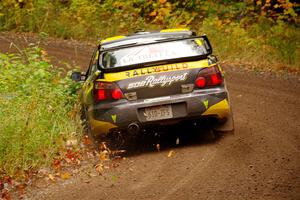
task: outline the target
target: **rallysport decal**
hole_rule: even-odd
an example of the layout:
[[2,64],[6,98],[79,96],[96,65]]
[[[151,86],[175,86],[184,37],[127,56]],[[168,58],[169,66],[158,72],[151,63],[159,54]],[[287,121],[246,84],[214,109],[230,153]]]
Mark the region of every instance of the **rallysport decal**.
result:
[[204,60],[196,61],[181,63],[168,64],[166,65],[153,66],[142,68],[130,70],[119,72],[108,73],[104,73],[104,78],[96,80],[99,81],[106,81],[110,82],[122,80],[132,78],[148,75],[152,75],[171,71],[178,71],[190,69],[201,68],[209,67],[207,59]]
[[189,68],[189,64],[187,63],[177,63],[179,64],[174,64],[158,66],[146,68],[139,69],[125,72],[125,75],[128,77],[133,77],[141,75],[145,75],[155,73],[171,71],[176,70],[180,70]]
[[150,76],[145,77],[145,80],[129,83],[127,89],[133,89],[145,87],[149,87],[151,88],[157,86],[162,86],[160,87],[168,86],[175,82],[185,81],[187,79],[188,75],[187,71],[186,73],[179,75],[175,75],[169,76],[165,75],[159,76],[157,77],[152,75]]

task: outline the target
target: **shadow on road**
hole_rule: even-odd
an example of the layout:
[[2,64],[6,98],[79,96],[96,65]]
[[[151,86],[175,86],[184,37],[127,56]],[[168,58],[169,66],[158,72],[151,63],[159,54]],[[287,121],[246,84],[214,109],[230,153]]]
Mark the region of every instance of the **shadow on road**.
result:
[[[131,137],[127,138],[126,139],[122,138],[118,140],[112,140],[108,146],[113,150],[125,150],[125,153],[121,156],[131,157],[147,153],[151,153],[159,151],[167,151],[176,148],[184,148],[190,146],[196,146],[206,144],[212,144],[218,142],[222,138],[223,134],[215,132],[207,125],[195,126],[179,125],[174,126],[168,126],[163,129],[159,130],[147,130],[147,131]],[[115,139],[116,139],[116,136],[111,136]]]

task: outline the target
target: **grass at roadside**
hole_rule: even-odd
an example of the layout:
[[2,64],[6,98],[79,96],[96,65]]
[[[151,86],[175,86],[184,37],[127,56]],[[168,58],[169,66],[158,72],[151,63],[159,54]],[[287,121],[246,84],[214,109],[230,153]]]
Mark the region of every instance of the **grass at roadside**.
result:
[[74,137],[81,132],[80,120],[78,114],[76,89],[77,85],[71,82],[70,78],[63,78],[62,73],[62,69],[55,68],[48,62],[44,51],[35,46],[33,46],[24,50],[18,54],[11,54],[9,55],[0,53],[0,138],[0,176],[5,174],[8,175],[21,174],[25,171],[48,165],[57,154],[65,148],[65,142],[69,137]]

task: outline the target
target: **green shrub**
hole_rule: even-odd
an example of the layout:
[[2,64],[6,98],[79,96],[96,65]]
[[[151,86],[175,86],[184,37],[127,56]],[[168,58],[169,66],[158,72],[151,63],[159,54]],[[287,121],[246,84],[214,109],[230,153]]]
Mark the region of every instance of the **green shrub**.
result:
[[219,55],[222,61],[228,61],[232,66],[237,65],[246,65],[257,68],[266,69],[266,68],[274,70],[279,69],[285,69],[287,68],[299,70],[300,56],[300,45],[299,28],[294,27],[294,26],[279,22],[275,23],[265,18],[263,18],[257,23],[250,25],[243,26],[243,23],[236,23],[235,21],[225,20],[221,20],[216,17],[212,18],[206,18],[196,31],[206,33],[209,37],[215,49],[215,54]]
[[164,28],[172,28],[187,27],[207,34],[212,40],[217,53],[224,59],[232,63],[239,63],[243,65],[259,65],[263,68],[282,69],[282,68],[299,69],[299,21],[299,3],[292,3],[288,0],[282,1],[276,0],[272,1],[268,0],[263,1],[259,0],[248,1],[228,0],[224,1],[190,0],[101,0],[32,0],[20,1],[2,0],[0,6],[0,30],[11,30],[24,32],[43,32],[49,35],[63,38],[88,39],[96,40],[117,35],[130,34],[137,31],[146,30],[156,30]]
[[46,61],[42,50],[37,47],[31,47],[26,49],[19,54],[0,54],[0,134],[0,173],[13,174],[17,172],[27,170],[44,165],[48,164],[57,153],[64,148],[64,143],[67,138],[75,135],[81,131],[80,122],[76,110],[76,103],[77,99],[76,90],[77,85],[73,83],[69,78],[62,78],[61,70],[54,67]]

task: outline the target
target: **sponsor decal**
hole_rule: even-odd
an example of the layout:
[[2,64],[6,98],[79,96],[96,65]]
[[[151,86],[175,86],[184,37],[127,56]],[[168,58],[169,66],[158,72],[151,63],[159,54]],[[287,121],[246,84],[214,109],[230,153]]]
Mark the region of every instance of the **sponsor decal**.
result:
[[188,73],[187,72],[180,75],[172,75],[166,76],[168,75],[154,76],[152,75],[145,77],[145,80],[129,83],[127,89],[134,89],[138,88],[149,87],[151,88],[157,86],[163,87],[166,86],[170,86],[172,83],[177,82],[184,81],[187,79],[188,75]]
[[206,101],[203,101],[203,103],[206,109],[208,109],[208,100],[204,100]]
[[189,68],[189,64],[187,63],[176,63],[178,64],[173,64],[158,66],[145,68],[139,69],[134,70],[125,72],[125,75],[128,77],[133,77],[142,75],[146,75],[154,73],[164,72],[176,70],[180,70]]
[[111,117],[114,123],[116,123],[117,119],[117,115],[111,115]]
[[179,56],[174,52],[176,51],[171,51],[163,50],[155,51],[155,48],[149,48],[149,50],[138,55],[132,54],[134,55],[128,55],[122,58],[121,59],[120,61],[122,66],[126,65],[130,65],[133,64],[149,62],[151,61],[164,60],[169,58],[173,58],[177,56]]

